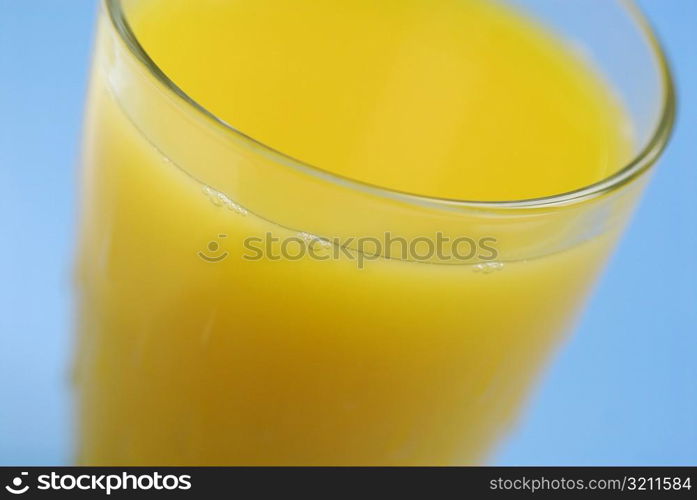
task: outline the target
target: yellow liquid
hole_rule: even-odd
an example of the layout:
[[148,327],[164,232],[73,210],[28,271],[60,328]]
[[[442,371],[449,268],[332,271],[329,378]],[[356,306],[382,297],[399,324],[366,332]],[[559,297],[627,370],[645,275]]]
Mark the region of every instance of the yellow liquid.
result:
[[[291,230],[274,224],[272,197],[290,186],[270,180],[262,189],[268,158],[255,160],[259,183],[236,174],[235,167],[210,154],[208,162],[185,164],[168,156],[169,146],[200,152],[203,143],[186,128],[193,122],[170,120],[164,104],[143,97],[151,90],[115,78],[105,67],[119,64],[109,25],[102,19],[86,127],[84,209],[79,259],[80,333],[76,370],[79,395],[79,462],[87,464],[387,465],[480,463],[510,424],[547,355],[577,311],[615,235],[614,230],[557,252],[543,244],[563,228],[562,222],[537,229],[537,255],[492,266],[430,264],[378,259],[359,270],[351,259],[245,260],[242,240],[251,235],[292,236],[322,219],[315,199],[294,184]],[[618,168],[630,149],[625,118],[609,90],[591,68],[558,40],[522,16],[493,2],[442,0],[429,1],[223,0],[138,0],[126,12],[143,47],[170,78],[192,98],[243,133],[314,166],[370,184],[439,197],[490,200],[530,198],[569,191],[600,180]],[[245,198],[244,209],[219,199],[196,178],[213,176]],[[510,256],[523,247],[525,236],[502,227],[501,252]],[[389,231],[379,216],[365,223],[353,212],[334,224]],[[484,223],[475,217],[459,219],[461,233],[486,234]],[[400,217],[408,233],[420,235],[425,223]],[[222,259],[214,264],[196,255],[202,250],[206,257]]]
[[464,0],[361,0],[346,2],[331,0],[196,1],[181,0],[145,1],[132,10],[132,24],[143,46],[171,79],[198,102],[247,135],[310,164],[355,179],[408,192],[456,199],[481,200],[523,199],[563,193],[604,179],[621,165],[628,145],[619,136],[624,118],[603,81],[560,41],[495,2]]

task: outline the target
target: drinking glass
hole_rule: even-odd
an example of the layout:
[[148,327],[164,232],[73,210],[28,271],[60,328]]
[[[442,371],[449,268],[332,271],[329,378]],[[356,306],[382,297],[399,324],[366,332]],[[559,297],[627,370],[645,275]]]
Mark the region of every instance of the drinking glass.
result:
[[77,258],[78,332],[75,365],[78,463],[106,465],[442,465],[482,463],[514,423],[530,388],[559,342],[563,340],[623,229],[670,134],[675,106],[670,74],[663,52],[645,19],[631,2],[611,0],[531,0],[507,2],[536,18],[588,57],[614,88],[628,110],[636,140],[631,160],[615,173],[595,184],[544,198],[508,201],[474,201],[434,198],[374,186],[306,164],[243,134],[192,99],[166,75],[139,43],[139,33],[129,26],[130,0],[105,0],[102,4],[85,122],[80,233]]

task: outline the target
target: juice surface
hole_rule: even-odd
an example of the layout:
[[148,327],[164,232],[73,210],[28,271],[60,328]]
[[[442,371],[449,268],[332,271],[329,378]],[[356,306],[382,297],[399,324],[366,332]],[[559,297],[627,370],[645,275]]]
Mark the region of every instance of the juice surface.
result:
[[146,51],[176,84],[203,106],[240,131],[273,148],[322,169],[365,182],[412,193],[466,200],[513,200],[559,194],[597,182],[617,170],[628,158],[628,137],[621,135],[627,124],[613,94],[582,56],[522,15],[490,0],[351,0],[263,0],[257,1],[191,0],[142,0],[128,10],[133,28]]
[[[503,254],[526,256],[489,265],[441,265],[380,258],[359,269],[351,259],[245,260],[244,238],[270,233],[284,239],[308,230],[309,214],[328,208],[299,190],[281,213],[293,213],[294,220],[283,227],[253,202],[287,186],[272,181],[274,158],[255,156],[256,176],[269,175],[268,187],[251,181],[244,168],[246,156],[188,162],[169,156],[176,146],[198,151],[200,137],[193,132],[194,111],[168,115],[161,90],[145,77],[127,79],[121,63],[129,57],[103,14],[86,121],[83,215],[78,259],[79,333],[75,373],[78,395],[78,461],[84,464],[123,465],[443,465],[481,463],[514,420],[532,381],[572,320],[608,252],[619,226],[579,237],[560,252],[549,245],[572,221],[535,225],[537,251],[529,251],[526,238],[494,217],[455,217],[465,234],[497,232]],[[142,45],[173,80],[193,98],[239,130],[279,150],[324,169],[370,183],[427,195],[473,199],[529,198],[579,188],[616,170],[629,149],[623,113],[602,80],[560,42],[521,16],[492,2],[467,1],[185,0],[141,0],[125,3],[127,16]],[[249,201],[239,207],[233,191],[217,197],[221,185],[205,186],[192,173],[211,166]],[[434,221],[395,205],[385,210],[418,233]],[[383,220],[350,213],[342,222],[360,229]],[[574,221],[586,215],[582,206],[574,214]]]

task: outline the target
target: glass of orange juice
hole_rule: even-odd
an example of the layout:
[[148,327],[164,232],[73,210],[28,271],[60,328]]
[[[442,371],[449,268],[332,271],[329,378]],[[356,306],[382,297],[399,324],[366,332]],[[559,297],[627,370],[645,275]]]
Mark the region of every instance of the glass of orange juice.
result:
[[81,225],[77,262],[79,326],[75,367],[79,463],[105,465],[444,465],[481,463],[514,422],[529,389],[573,321],[628,218],[669,135],[675,110],[671,80],[663,53],[639,10],[625,1],[357,0],[104,0],[101,9],[84,137]]

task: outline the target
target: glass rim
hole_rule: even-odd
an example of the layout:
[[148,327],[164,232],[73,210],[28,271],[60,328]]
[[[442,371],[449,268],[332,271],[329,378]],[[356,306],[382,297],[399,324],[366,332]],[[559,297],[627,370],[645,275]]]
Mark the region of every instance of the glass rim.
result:
[[673,77],[665,51],[648,19],[633,0],[618,0],[639,27],[645,40],[656,59],[662,88],[662,106],[653,131],[643,147],[622,167],[612,174],[594,183],[567,192],[528,199],[491,201],[485,200],[470,200],[431,196],[403,191],[370,183],[338,174],[302,161],[246,134],[216,115],[191,97],[162,70],[143,47],[129,24],[122,7],[122,0],[103,0],[113,27],[130,52],[152,76],[179,100],[224,132],[237,138],[251,147],[259,149],[279,162],[303,173],[379,196],[401,200],[408,203],[448,208],[493,209],[531,209],[572,204],[599,197],[612,192],[638,178],[655,164],[667,145],[673,130],[676,111],[676,97]]

